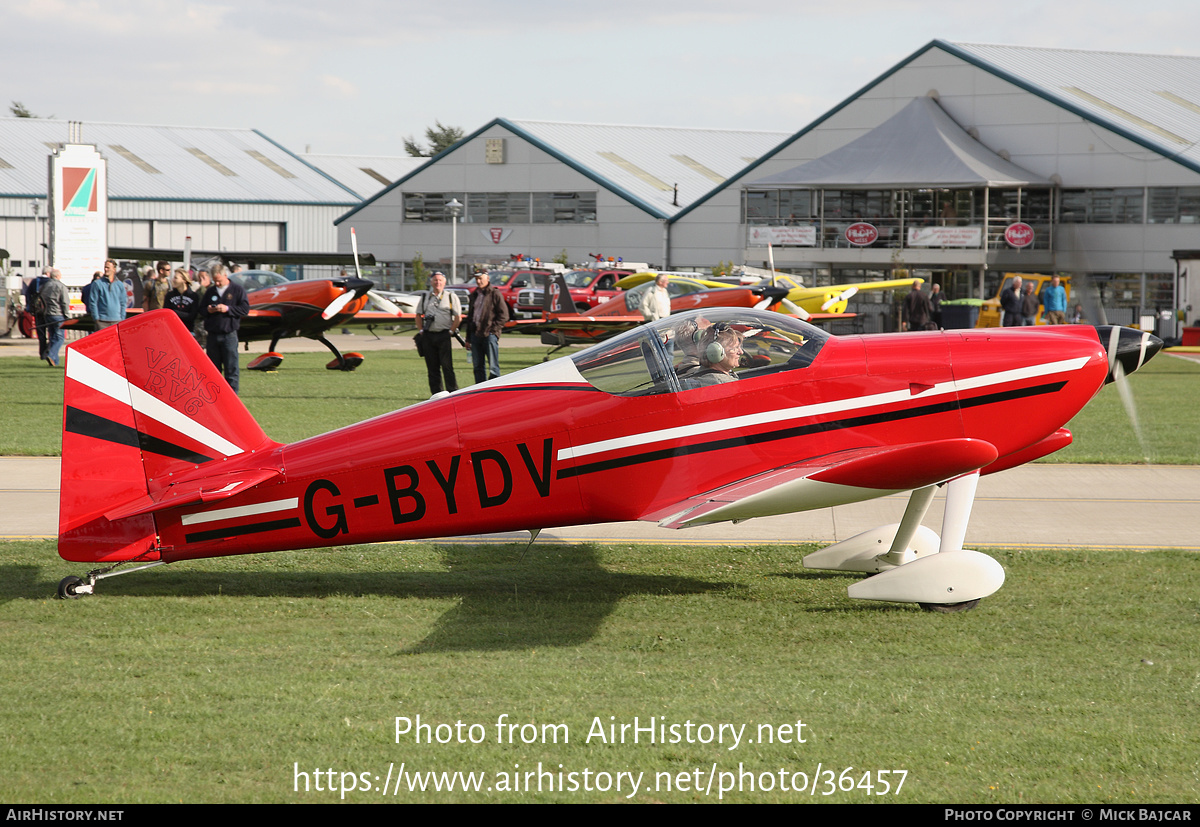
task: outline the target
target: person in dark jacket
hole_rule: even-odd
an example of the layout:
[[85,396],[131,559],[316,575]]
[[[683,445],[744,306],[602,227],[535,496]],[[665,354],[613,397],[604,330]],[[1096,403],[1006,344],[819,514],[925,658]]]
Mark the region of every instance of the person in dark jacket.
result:
[[1022,279],[1017,276],[1012,279],[1012,283],[1000,293],[1000,301],[1003,312],[1002,326],[1022,326],[1023,319]]
[[1024,284],[1022,296],[1022,325],[1027,326],[1034,326],[1040,303],[1039,298],[1034,292],[1034,286],[1033,282],[1029,281]]
[[498,349],[499,337],[509,317],[507,304],[497,288],[491,285],[489,276],[485,271],[475,274],[476,290],[471,294],[466,322],[467,326],[467,345],[471,350],[475,382],[480,383],[488,379],[500,376]]
[[191,332],[198,314],[200,297],[192,288],[190,279],[186,270],[180,268],[175,270],[172,282],[172,288],[165,297],[165,307],[175,312],[187,329]]
[[910,292],[906,297],[902,305],[902,327],[910,331],[921,331],[927,329],[930,323],[932,309],[929,298],[921,291],[919,284],[914,283]]
[[53,367],[59,367],[59,353],[65,338],[61,328],[62,323],[67,317],[70,303],[67,289],[61,280],[61,273],[58,269],[50,268],[48,277],[39,294],[43,310],[46,337],[48,342],[46,351],[43,357],[47,363]]
[[205,293],[201,303],[207,335],[206,352],[215,365],[220,370],[235,393],[239,387],[238,334],[240,319],[249,314],[249,302],[244,289],[230,279],[224,265],[214,264],[211,270],[214,283]]

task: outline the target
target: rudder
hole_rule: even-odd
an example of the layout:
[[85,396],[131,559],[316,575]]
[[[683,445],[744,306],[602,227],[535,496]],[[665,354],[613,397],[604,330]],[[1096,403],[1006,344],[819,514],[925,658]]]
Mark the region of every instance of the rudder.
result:
[[67,348],[64,394],[62,463],[60,492],[59,553],[64,559],[85,562],[153,561],[159,558],[153,513],[119,514],[143,511],[175,481],[210,462],[274,446],[173,311],[163,310],[143,314],[89,336]]

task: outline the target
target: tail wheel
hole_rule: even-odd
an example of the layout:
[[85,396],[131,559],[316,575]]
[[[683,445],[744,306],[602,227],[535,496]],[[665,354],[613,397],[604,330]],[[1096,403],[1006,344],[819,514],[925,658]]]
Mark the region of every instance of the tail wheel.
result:
[[77,587],[86,583],[82,578],[75,576],[67,576],[61,580],[58,586],[58,598],[64,600],[80,598],[82,595],[76,592]]

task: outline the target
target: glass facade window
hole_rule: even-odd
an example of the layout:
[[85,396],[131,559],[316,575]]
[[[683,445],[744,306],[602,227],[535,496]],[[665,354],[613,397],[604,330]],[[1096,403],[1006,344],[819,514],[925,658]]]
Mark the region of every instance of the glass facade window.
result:
[[536,192],[532,194],[533,214],[533,224],[596,223],[596,192],[557,192],[543,193]]
[[507,224],[530,224],[530,193],[500,193],[469,193],[466,202],[467,207],[463,221],[468,223]]
[[1061,193],[1060,223],[1075,223],[1098,224],[1108,223],[1125,224],[1143,223],[1144,192],[1142,188],[1100,188],[1096,189],[1065,189]]
[[464,193],[403,193],[404,222],[433,223],[447,223],[451,222],[451,217],[445,206],[455,199],[462,203],[466,197]]
[[444,206],[455,198],[466,205],[462,220],[466,223],[493,224],[531,224],[596,223],[596,192],[557,192],[545,193],[533,192],[437,193],[408,193],[403,193],[404,221],[410,223],[449,223],[450,217]]
[[765,224],[779,226],[811,221],[817,214],[817,192],[805,189],[796,190],[772,190],[760,191],[746,190],[743,202],[743,223],[752,224]]
[[1169,187],[1165,188],[1149,188],[1149,223],[1168,223],[1193,224],[1200,223],[1200,187]]

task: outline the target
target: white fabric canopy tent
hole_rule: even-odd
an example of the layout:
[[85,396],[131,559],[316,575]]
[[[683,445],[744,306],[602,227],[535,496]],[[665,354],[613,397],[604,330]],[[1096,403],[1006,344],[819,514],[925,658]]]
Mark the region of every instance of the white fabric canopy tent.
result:
[[915,99],[888,120],[842,147],[792,169],[745,183],[746,189],[838,188],[843,189],[961,189],[982,187],[999,188],[1053,185],[1051,181],[1028,171],[997,155],[970,136],[931,97]]

